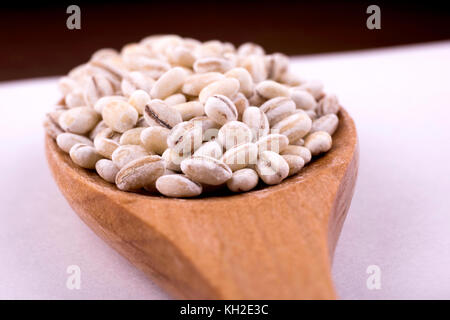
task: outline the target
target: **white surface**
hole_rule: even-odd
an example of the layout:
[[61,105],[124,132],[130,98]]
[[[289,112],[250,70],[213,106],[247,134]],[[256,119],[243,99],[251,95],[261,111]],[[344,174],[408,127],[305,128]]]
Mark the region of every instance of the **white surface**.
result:
[[[371,299],[450,298],[450,147],[450,42],[383,50],[300,58],[296,60],[295,69],[305,77],[324,80],[327,91],[335,92],[356,121],[361,146],[360,171],[355,194],[336,252],[333,271],[338,292],[343,299]],[[70,208],[52,180],[43,151],[43,131],[41,124],[44,113],[57,98],[54,78],[13,82],[0,84],[1,171],[0,188],[0,299],[29,298],[52,299],[106,299],[159,299],[168,297],[138,270],[100,240],[89,228],[84,225]],[[68,290],[65,285],[67,277],[66,268],[70,265],[78,265],[81,269],[81,290]],[[368,290],[366,268],[373,264],[381,267],[381,290]]]

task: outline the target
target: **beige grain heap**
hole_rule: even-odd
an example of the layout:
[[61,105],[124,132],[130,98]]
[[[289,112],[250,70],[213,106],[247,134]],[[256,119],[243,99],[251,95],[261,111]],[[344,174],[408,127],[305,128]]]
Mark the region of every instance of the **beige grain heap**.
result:
[[259,184],[274,185],[299,172],[313,157],[329,151],[332,146],[332,136],[339,126],[339,103],[335,95],[325,93],[321,82],[304,80],[289,71],[289,58],[281,53],[267,54],[261,46],[253,43],[245,43],[236,48],[230,43],[215,40],[204,42],[172,35],[149,36],[138,43],[127,44],[120,52],[112,49],[102,49],[93,54],[90,61],[73,69],[58,82],[62,98],[54,110],[47,114],[44,125],[47,132],[76,165],[96,171],[101,178],[116,185],[119,190],[159,193],[169,197],[194,197],[212,190],[227,188],[233,192],[245,192],[254,189]]

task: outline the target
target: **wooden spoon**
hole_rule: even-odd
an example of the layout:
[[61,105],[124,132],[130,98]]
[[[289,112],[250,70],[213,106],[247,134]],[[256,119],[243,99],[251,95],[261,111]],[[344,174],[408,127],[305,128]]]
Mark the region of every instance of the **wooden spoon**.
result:
[[353,195],[358,166],[358,143],[354,122],[346,111],[342,110],[339,115],[341,124],[333,137],[333,147],[327,154],[312,161],[299,174],[288,179],[281,184],[242,194],[206,197],[195,199],[174,199],[119,191],[115,186],[104,181],[94,172],[82,169],[73,164],[67,154],[61,151],[50,137],[46,136],[46,154],[52,172],[59,187],[71,206],[84,222],[109,244],[175,297],[191,299],[331,299],[336,298],[330,271],[330,266],[336,243]]

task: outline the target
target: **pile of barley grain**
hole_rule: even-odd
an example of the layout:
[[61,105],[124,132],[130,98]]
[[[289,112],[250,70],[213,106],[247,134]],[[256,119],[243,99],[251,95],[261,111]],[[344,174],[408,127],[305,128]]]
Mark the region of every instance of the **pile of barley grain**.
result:
[[87,169],[95,169],[100,177],[109,182],[115,183],[120,190],[135,191],[143,189],[172,197],[193,197],[213,188],[227,187],[234,192],[244,192],[255,188],[260,179],[267,185],[279,184],[284,179],[299,172],[312,157],[329,150],[332,145],[332,136],[338,126],[339,104],[335,95],[324,93],[320,82],[301,79],[289,71],[289,59],[281,53],[267,54],[261,46],[251,43],[244,43],[236,49],[232,44],[215,41],[202,42],[173,35],[147,37],[138,43],[128,44],[120,52],[110,49],[102,49],[95,53],[88,63],[79,66],[60,79],[59,87],[63,97],[54,111],[48,113],[44,125],[48,134],[55,139],[60,149],[68,153],[75,164]]

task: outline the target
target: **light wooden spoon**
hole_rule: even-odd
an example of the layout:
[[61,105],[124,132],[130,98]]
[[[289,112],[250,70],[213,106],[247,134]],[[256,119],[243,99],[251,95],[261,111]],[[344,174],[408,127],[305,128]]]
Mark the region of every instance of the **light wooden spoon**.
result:
[[312,161],[297,175],[288,179],[279,185],[241,194],[206,197],[195,199],[174,199],[119,191],[115,186],[104,181],[94,172],[82,169],[73,164],[68,156],[59,149],[50,137],[46,136],[46,154],[52,172],[59,187],[71,206],[86,224],[115,249],[148,275],[158,284],[177,298],[198,299],[331,299],[336,298],[330,271],[330,266],[336,243],[352,198],[358,167],[358,142],[354,123],[346,111],[342,110],[339,115],[341,124],[333,137],[333,147],[327,154]]

